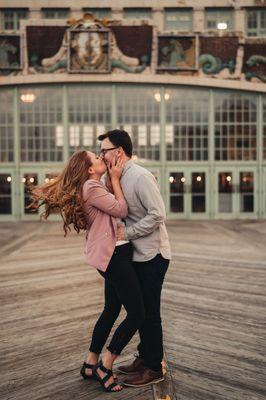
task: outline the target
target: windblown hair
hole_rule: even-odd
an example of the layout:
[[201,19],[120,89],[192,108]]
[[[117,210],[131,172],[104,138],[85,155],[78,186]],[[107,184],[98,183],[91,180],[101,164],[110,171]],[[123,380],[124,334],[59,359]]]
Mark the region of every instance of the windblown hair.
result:
[[89,177],[88,170],[92,163],[88,154],[85,150],[74,152],[63,171],[51,182],[36,186],[30,188],[31,204],[27,207],[35,210],[44,205],[46,210],[41,214],[41,218],[46,220],[48,218],[52,211],[59,211],[63,220],[63,228],[66,236],[72,224],[78,234],[81,230],[86,230],[86,221],[83,209],[83,202],[82,191],[84,183]]

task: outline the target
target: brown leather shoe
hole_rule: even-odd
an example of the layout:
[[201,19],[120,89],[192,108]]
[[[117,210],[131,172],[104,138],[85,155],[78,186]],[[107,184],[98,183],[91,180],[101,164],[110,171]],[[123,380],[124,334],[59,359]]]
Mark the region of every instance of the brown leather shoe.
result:
[[144,367],[144,360],[136,355],[134,356],[136,357],[135,359],[131,364],[119,366],[116,370],[124,374],[129,375],[141,372]]
[[164,377],[162,371],[154,371],[146,367],[144,367],[141,372],[138,373],[131,377],[125,378],[122,382],[125,386],[134,387],[139,387],[146,386],[152,384],[158,383],[164,380]]

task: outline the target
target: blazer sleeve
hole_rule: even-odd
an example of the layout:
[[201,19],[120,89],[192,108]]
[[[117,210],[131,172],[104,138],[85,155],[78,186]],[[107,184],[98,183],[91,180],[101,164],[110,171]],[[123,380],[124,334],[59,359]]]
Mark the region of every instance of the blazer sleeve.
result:
[[84,195],[86,203],[114,217],[121,218],[125,218],[128,213],[128,207],[126,202],[124,198],[117,200],[107,189],[102,183],[94,182],[92,184],[88,183]]

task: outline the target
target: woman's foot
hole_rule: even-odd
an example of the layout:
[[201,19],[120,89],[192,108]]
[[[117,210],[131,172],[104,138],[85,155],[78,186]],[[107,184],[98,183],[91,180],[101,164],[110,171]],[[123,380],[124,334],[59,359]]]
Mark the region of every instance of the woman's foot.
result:
[[87,355],[86,360],[83,364],[82,369],[81,367],[80,373],[85,380],[95,378],[92,370],[94,365],[98,362],[99,358],[99,354],[95,353],[96,352],[89,351],[89,352]]
[[[84,379],[89,379],[94,378],[93,370],[93,366],[97,363],[93,364],[90,364],[85,362],[84,363],[82,367],[80,372]],[[117,375],[113,374],[114,381],[115,380],[117,379]]]
[[94,379],[95,377],[93,373],[93,364],[91,364],[84,362],[82,367],[81,368],[80,373],[83,378],[83,379],[87,380],[91,379]]
[[92,372],[93,365],[89,368],[85,368],[85,374],[89,377],[91,377],[93,374],[93,370]]
[[117,384],[114,376],[113,375],[112,370],[109,369],[104,366],[102,362],[100,362],[96,364],[97,365],[93,368],[93,372],[96,376],[98,380],[101,384],[104,387],[105,391],[114,392],[120,391],[124,388],[121,385]]

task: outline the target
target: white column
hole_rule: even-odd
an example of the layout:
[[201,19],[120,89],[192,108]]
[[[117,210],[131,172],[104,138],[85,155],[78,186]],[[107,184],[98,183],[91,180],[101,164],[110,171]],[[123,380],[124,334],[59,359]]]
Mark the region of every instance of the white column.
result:
[[70,13],[70,18],[73,19],[81,19],[83,17],[84,13],[82,9],[80,8],[76,9],[78,8],[71,8]]
[[113,8],[112,9],[112,19],[117,20],[119,20],[123,19],[123,10],[124,9],[115,7]]
[[153,20],[154,24],[158,29],[159,32],[163,32],[164,30],[164,9],[162,8],[153,8],[152,13],[153,11]]
[[203,8],[194,8],[193,15],[193,31],[196,32],[203,32],[205,28],[205,13]]
[[30,8],[29,13],[29,19],[42,19],[42,15],[41,8]]
[[245,9],[235,9],[234,12],[234,17],[233,24],[234,22],[233,29],[234,31],[243,32],[245,32]]

